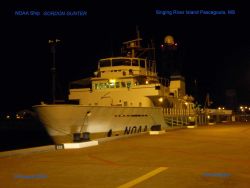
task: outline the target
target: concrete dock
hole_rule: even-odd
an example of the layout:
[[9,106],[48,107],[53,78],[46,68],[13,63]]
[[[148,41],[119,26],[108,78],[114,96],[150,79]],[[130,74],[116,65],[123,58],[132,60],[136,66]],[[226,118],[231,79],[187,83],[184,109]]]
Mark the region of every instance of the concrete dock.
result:
[[0,187],[7,188],[54,188],[58,187],[63,188],[69,187],[76,188],[111,188],[115,187],[126,188],[130,187],[147,188],[164,188],[168,187],[181,188],[207,187],[220,188],[229,187],[246,188],[250,187],[250,124],[244,123],[240,124],[227,124],[203,126],[192,129],[182,129],[161,134],[155,135],[143,134],[139,136],[129,137],[102,142],[96,146],[79,149],[67,150],[55,150],[52,146],[44,147],[40,150],[35,148],[20,152],[15,151],[9,152],[0,152]]

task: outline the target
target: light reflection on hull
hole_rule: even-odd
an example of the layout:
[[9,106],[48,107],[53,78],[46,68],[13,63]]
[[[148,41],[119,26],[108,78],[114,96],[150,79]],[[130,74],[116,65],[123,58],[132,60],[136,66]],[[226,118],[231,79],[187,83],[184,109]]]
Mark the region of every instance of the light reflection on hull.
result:
[[161,108],[153,107],[120,107],[94,106],[72,105],[38,105],[34,107],[39,117],[39,118],[45,127],[49,135],[54,139],[55,143],[62,142],[61,140],[70,141],[70,139],[72,143],[73,137],[73,133],[85,132],[89,132],[92,138],[103,137],[107,136],[107,133],[112,130],[113,135],[118,134],[124,134],[126,128],[132,132],[132,128],[134,133],[137,132],[148,130],[154,125],[160,125],[163,129],[167,127],[164,121],[163,113]]

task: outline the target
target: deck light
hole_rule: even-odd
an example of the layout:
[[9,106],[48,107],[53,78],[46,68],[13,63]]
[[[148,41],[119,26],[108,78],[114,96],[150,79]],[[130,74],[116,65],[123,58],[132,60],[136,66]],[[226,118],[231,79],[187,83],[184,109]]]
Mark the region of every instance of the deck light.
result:
[[110,79],[109,82],[111,83],[115,83],[117,81],[114,79]]
[[159,100],[159,102],[163,102],[163,98],[161,97],[157,100]]

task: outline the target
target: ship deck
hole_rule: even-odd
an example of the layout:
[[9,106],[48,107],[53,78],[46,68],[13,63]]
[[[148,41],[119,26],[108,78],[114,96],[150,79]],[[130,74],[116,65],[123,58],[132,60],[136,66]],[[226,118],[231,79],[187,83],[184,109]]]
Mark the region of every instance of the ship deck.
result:
[[165,134],[156,135],[142,134],[140,136],[126,137],[122,139],[117,138],[106,142],[102,142],[97,146],[79,149],[65,150],[55,150],[53,146],[48,146],[17,151],[5,152],[0,152],[0,186],[13,188],[17,187],[34,188],[44,187],[48,188],[57,187],[63,188],[70,187],[76,188],[91,187],[97,188],[126,187],[140,187],[147,188],[155,187],[159,188],[164,187],[173,187],[177,188],[190,187],[216,187],[220,188],[229,187],[249,187],[250,183],[250,124],[246,123],[226,124],[203,126],[193,129],[184,129],[166,132]]

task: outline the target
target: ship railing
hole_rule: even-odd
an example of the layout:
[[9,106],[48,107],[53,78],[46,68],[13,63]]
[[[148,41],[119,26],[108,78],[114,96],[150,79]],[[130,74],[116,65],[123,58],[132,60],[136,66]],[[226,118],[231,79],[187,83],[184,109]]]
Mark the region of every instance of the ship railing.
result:
[[165,116],[164,118],[165,122],[167,125],[168,126],[173,128],[174,127],[181,127],[186,126],[192,124],[189,120],[189,116],[181,115],[183,116],[177,115],[175,116]]
[[187,109],[166,108],[165,108],[164,107],[163,111],[165,122],[169,127],[180,127],[189,125],[193,125],[204,124],[205,122],[205,120],[201,119],[204,117],[199,117],[194,113],[191,110]]
[[169,108],[163,108],[164,115],[194,115],[194,113],[188,109],[183,109]]
[[169,79],[163,77],[159,77],[159,82],[163,85],[168,87],[170,84],[170,83]]
[[163,113],[164,113],[164,119],[166,124],[171,127],[180,127],[188,125],[196,125],[194,126],[203,125],[207,125],[209,121],[209,119],[207,115],[205,114],[197,114],[191,111],[184,110],[184,111],[181,109],[175,109],[167,108],[169,109],[165,109]]

